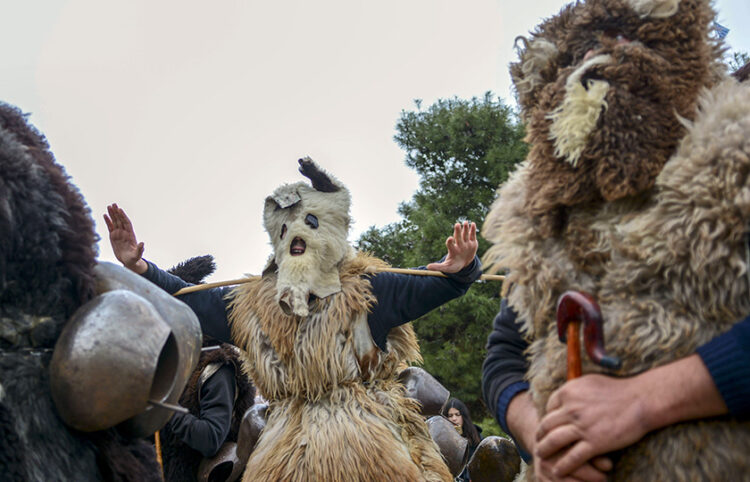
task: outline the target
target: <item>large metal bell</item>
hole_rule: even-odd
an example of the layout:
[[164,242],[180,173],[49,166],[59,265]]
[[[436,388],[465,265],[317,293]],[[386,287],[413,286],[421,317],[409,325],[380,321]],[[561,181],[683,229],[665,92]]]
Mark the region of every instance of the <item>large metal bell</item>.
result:
[[450,396],[450,392],[427,371],[419,367],[411,366],[403,370],[398,377],[405,387],[407,396],[419,401],[421,405],[421,414],[426,417],[439,415],[443,406]]
[[438,446],[445,462],[454,478],[460,473],[466,464],[468,455],[468,440],[459,434],[454,425],[443,416],[438,415],[430,418],[426,421],[430,435]]
[[241,422],[238,435],[237,448],[237,453],[240,460],[244,463],[246,463],[254,449],[261,434],[266,425],[266,412],[268,408],[268,404],[260,404],[256,403],[246,411]]
[[506,438],[497,436],[490,436],[483,439],[477,447],[468,464],[468,469],[472,482],[512,482],[520,471],[521,459],[512,441]]
[[[177,349],[177,368],[171,389],[160,402],[178,406],[180,396],[186,385],[198,361],[200,355],[202,336],[200,325],[195,314],[188,306],[146,279],[116,264],[101,261],[95,269],[98,292],[102,293],[114,290],[125,289],[136,293],[151,303],[171,330]],[[162,406],[149,405],[144,411],[118,425],[118,429],[129,437],[140,438],[148,436],[165,425],[174,412]]]
[[233,482],[237,480],[243,472],[245,463],[241,462],[237,455],[237,444],[233,442],[225,442],[220,448],[216,455],[210,458],[203,458],[199,465],[197,473],[197,478],[198,482]]
[[96,297],[78,310],[64,328],[57,342],[50,364],[50,384],[52,396],[61,417],[71,427],[86,432],[106,429],[124,421],[146,410],[149,399],[162,400],[172,389],[178,362],[177,347],[171,330],[151,303],[131,291],[115,290]]

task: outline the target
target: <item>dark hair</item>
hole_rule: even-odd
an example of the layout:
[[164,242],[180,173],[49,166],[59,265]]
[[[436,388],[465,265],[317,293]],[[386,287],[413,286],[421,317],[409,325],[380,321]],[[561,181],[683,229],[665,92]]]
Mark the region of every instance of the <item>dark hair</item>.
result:
[[462,401],[456,398],[450,398],[443,406],[441,410],[441,415],[447,418],[449,409],[454,408],[458,410],[462,417],[462,435],[469,440],[469,445],[475,446],[479,444],[481,440],[478,432],[472,420],[468,409]]

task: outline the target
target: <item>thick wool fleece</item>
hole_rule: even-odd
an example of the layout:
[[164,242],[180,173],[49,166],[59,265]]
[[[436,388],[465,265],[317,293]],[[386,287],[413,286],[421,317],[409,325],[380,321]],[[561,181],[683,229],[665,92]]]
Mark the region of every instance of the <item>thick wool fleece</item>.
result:
[[62,166],[57,164],[44,136],[28,123],[24,114],[15,107],[0,102],[0,334],[0,473],[3,481],[60,480],[92,481],[159,480],[159,474],[153,450],[143,441],[123,439],[114,429],[87,434],[68,429],[59,417],[51,399],[48,374],[51,351],[63,327],[75,310],[91,298],[94,292],[94,267],[96,263],[96,236],[90,212],[77,188],[70,181]]
[[419,413],[417,402],[406,397],[404,387],[396,378],[400,364],[421,360],[416,337],[411,326],[407,324],[392,329],[387,340],[387,349],[384,353],[372,341],[367,320],[367,309],[377,302],[372,295],[368,280],[362,276],[367,266],[384,264],[380,260],[361,255],[343,265],[340,271],[342,291],[323,299],[318,299],[305,317],[284,314],[275,301],[276,276],[268,272],[259,280],[237,288],[234,293],[230,320],[233,338],[247,353],[246,367],[260,392],[269,401],[268,422],[246,468],[244,480],[274,481],[279,480],[301,481],[316,480],[339,481],[448,481],[452,479]]
[[[514,284],[508,298],[531,339],[530,393],[542,414],[549,395],[565,381],[565,346],[558,341],[555,323],[555,303],[560,294],[569,288],[593,293],[602,310],[607,351],[621,358],[624,366],[615,375],[632,375],[693,353],[698,346],[727,331],[750,312],[750,289],[747,227],[750,223],[750,86],[729,78],[701,96],[693,122],[686,122],[686,135],[650,190],[634,197],[570,209],[565,227],[558,236],[546,236],[538,221],[525,215],[531,167],[525,163],[499,192],[500,196],[485,223],[485,235],[495,243],[487,256],[497,265],[510,269],[508,281]],[[650,434],[639,443],[623,451],[613,471],[615,480],[727,480],[750,470],[750,422],[723,418],[680,424]],[[585,358],[584,373],[603,371]]]
[[[540,218],[550,233],[564,225],[564,208],[604,200],[611,201],[634,195],[649,188],[685,133],[681,118],[693,119],[699,90],[715,84],[719,47],[707,38],[713,13],[707,0],[658,1],[590,0],[569,5],[534,31],[517,63],[510,68],[518,93],[523,118],[529,123],[527,138],[530,146],[526,214]],[[560,127],[557,112],[571,109],[571,76],[580,76],[585,88],[591,90],[591,80],[599,87],[608,84],[597,118],[591,113],[580,117],[579,126]],[[609,61],[592,64],[583,73],[579,71],[587,54],[607,57]],[[586,139],[575,138],[585,132]]]

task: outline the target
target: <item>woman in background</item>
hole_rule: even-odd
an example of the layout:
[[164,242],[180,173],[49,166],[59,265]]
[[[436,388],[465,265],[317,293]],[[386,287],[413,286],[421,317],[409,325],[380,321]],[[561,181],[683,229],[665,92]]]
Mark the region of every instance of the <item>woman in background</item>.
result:
[[[479,444],[481,440],[481,428],[477,426],[473,423],[468,409],[464,403],[460,400],[455,398],[450,398],[445,404],[440,413],[451,422],[462,436],[468,440],[468,452],[467,463],[471,458],[476,448]],[[455,480],[469,481],[470,480],[468,471],[466,466]]]

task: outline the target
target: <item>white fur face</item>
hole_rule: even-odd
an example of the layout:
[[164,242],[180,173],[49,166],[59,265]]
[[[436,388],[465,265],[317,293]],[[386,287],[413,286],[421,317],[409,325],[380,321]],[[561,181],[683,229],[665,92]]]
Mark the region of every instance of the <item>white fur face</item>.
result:
[[347,240],[350,224],[349,210],[350,200],[349,191],[342,187],[337,192],[319,192],[303,182],[282,186],[266,199],[264,214],[264,223],[274,249],[274,260],[278,268],[277,299],[284,309],[303,317],[308,314],[308,299],[310,294],[323,298],[341,290],[339,271],[340,263],[353,255],[353,250]]
[[587,79],[585,88],[582,82],[582,78],[587,71],[594,66],[611,62],[611,57],[607,55],[600,55],[589,59],[571,74],[566,81],[566,88],[565,98],[562,104],[546,116],[552,120],[550,128],[550,139],[554,140],[555,154],[558,158],[563,158],[575,168],[581,155],[588,143],[588,138],[591,132],[596,128],[597,122],[603,110],[607,108],[605,98],[609,88],[609,83],[603,80]]

